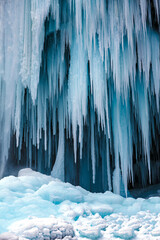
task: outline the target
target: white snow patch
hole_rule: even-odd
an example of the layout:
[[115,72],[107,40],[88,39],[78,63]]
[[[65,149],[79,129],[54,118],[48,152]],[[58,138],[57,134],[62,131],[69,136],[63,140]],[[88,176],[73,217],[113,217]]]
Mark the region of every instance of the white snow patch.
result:
[[63,239],[66,237],[70,237],[71,239],[75,239],[74,236],[74,231],[72,225],[61,219],[58,219],[53,216],[48,217],[50,218],[41,218],[33,217],[26,219],[18,221],[12,224],[8,229],[11,233],[16,235],[17,236],[22,238],[33,239],[59,239]]

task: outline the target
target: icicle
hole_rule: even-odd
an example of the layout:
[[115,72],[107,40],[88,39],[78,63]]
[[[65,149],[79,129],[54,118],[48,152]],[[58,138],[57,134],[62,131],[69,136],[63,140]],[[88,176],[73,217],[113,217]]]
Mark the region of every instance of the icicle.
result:
[[92,90],[93,97],[94,101],[94,105],[95,109],[98,113],[99,121],[101,123],[104,128],[105,126],[105,111],[106,93],[107,89],[106,82],[106,78],[103,63],[99,52],[98,45],[95,51],[93,48],[93,52],[90,59],[90,74]]
[[107,154],[106,158],[107,162],[107,172],[108,184],[108,188],[110,192],[112,190],[111,179],[111,172],[110,163],[109,152],[109,148],[108,144],[109,146],[108,139],[106,139],[106,146]]
[[91,115],[91,150],[92,166],[93,182],[94,183],[95,183],[96,167],[95,151],[95,147],[94,144],[95,146],[94,134],[95,134],[94,130],[95,118],[94,120],[95,116],[94,118],[94,113],[92,110]]
[[137,77],[137,83],[138,101],[138,108],[140,120],[140,126],[142,130],[143,140],[143,146],[148,165],[149,177],[150,183],[151,181],[151,174],[150,157],[150,148],[149,129],[149,123],[150,119],[149,118],[148,107],[148,103],[147,92],[145,88],[145,79],[142,75],[142,79],[139,80]]
[[159,23],[159,11],[160,5],[158,0],[154,0],[154,2],[153,0],[154,4],[157,16],[158,20]]
[[31,72],[31,81],[30,86],[32,98],[32,99],[34,103],[37,95],[37,88],[39,80],[40,67],[41,63],[41,56],[43,48],[44,42],[44,21],[47,16],[49,10],[50,4],[50,0],[44,0],[40,1],[38,0],[35,0],[31,1],[31,9],[32,29],[32,53]]
[[19,82],[18,84],[17,82],[16,97],[16,102],[15,117],[15,122],[14,126],[15,124],[16,137],[16,141],[17,147],[19,146],[20,130],[21,113],[21,107],[22,91],[21,82]]
[[149,36],[151,40],[151,56],[152,68],[154,83],[156,98],[157,108],[159,112],[159,99],[160,83],[160,67],[159,69],[160,61],[160,39],[159,34],[153,32],[149,32]]
[[142,19],[143,29],[145,32],[146,28],[146,24],[147,10],[147,4],[146,0],[140,0],[141,12]]
[[59,137],[58,150],[56,158],[56,161],[52,171],[51,174],[53,177],[58,178],[63,181],[64,181],[64,149],[64,126],[63,109],[63,94],[60,99],[60,101],[58,110],[59,128]]
[[87,73],[87,56],[84,49],[82,45],[75,40],[72,47],[71,52],[71,64],[69,73],[68,102],[68,107],[69,115],[71,116],[72,130],[74,142],[74,147],[75,161],[76,163],[77,143],[77,126],[79,126],[80,136],[83,126],[83,116],[85,120],[85,118],[87,113],[87,84],[88,86],[87,78],[88,80]]

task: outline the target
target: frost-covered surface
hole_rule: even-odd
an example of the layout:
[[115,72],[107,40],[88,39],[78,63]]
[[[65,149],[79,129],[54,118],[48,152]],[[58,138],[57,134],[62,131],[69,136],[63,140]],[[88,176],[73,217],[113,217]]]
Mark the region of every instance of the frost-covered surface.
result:
[[64,239],[150,239],[160,239],[160,197],[152,197],[148,199],[142,199],[124,198],[111,192],[99,193],[91,193],[79,187],[75,187],[68,183],[64,183],[51,177],[35,172],[30,169],[24,169],[19,172],[19,177],[8,176],[0,181],[0,232],[4,234],[0,236],[1,240],[3,236],[7,238],[7,234],[14,236],[20,236],[29,239],[48,239],[56,236],[60,238],[65,237]]
[[[159,155],[159,104],[160,80],[160,44],[159,29],[154,26],[155,20],[159,25],[160,7],[160,0],[151,1],[143,0],[128,1],[110,0],[24,0],[0,0],[0,7],[0,134],[0,176],[4,175],[4,170],[8,158],[11,136],[15,134],[17,148],[17,159],[24,161],[27,166],[34,167],[40,171],[46,169],[51,172],[54,160],[56,158],[55,168],[52,172],[54,176],[64,179],[66,172],[72,172],[69,162],[65,170],[64,159],[71,159],[71,154],[65,155],[67,138],[72,142],[72,153],[74,160],[71,164],[78,161],[83,160],[82,170],[87,169],[90,179],[97,184],[99,179],[98,173],[102,171],[100,175],[103,188],[111,190],[112,185],[115,193],[119,193],[123,184],[126,195],[128,180],[134,184],[136,173],[140,183],[145,184],[150,180],[156,181],[159,176],[159,167],[158,163]],[[150,155],[154,146],[155,155],[151,165]],[[133,169],[133,158],[136,158],[137,169]],[[23,147],[26,151],[26,157],[20,155]],[[79,173],[81,183],[84,176]],[[85,139],[88,144],[84,144]],[[101,167],[99,162],[101,158]]]
[[[48,218],[40,218],[32,217],[13,223],[9,228],[10,233],[14,234],[16,236],[21,237],[25,239],[37,239],[41,240],[43,239],[47,240],[52,239],[72,239],[76,239],[74,236],[74,231],[72,225],[60,219],[57,219],[53,216],[52,216]],[[7,233],[4,234],[7,236]]]

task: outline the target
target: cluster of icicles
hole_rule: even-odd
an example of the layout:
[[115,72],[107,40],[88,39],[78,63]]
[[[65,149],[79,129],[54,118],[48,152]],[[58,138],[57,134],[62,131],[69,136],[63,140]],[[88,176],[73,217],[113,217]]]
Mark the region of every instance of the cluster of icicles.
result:
[[[134,183],[133,174],[133,146],[135,146],[135,156],[141,147],[148,170],[149,180],[152,176],[150,160],[151,130],[153,137],[155,130],[153,120],[158,124],[160,79],[160,43],[159,34],[152,27],[151,2],[146,0],[137,0],[133,1],[125,0],[121,1],[115,0],[63,0],[0,0],[0,6],[0,145],[0,175],[2,176],[7,162],[10,145],[11,134],[15,133],[17,145],[19,149],[19,160],[24,157],[20,154],[23,140],[26,144],[28,151],[28,165],[32,168],[32,150],[34,146],[39,149],[42,136],[46,155],[46,165],[51,168],[53,162],[51,158],[52,144],[52,136],[59,132],[56,160],[52,174],[64,180],[64,156],[65,136],[73,139],[74,154],[75,162],[77,161],[77,146],[80,150],[78,158],[82,158],[83,146],[84,126],[88,124],[86,120],[88,113],[88,100],[91,104],[89,126],[91,130],[91,153],[93,178],[95,182],[96,164],[95,123],[99,130],[103,131],[106,137],[106,145],[107,181],[108,189],[120,193],[120,183],[123,182],[126,194],[129,179]],[[160,1],[154,0],[152,4],[155,10],[157,21],[159,21]],[[149,111],[151,98],[155,99],[152,109],[152,120]],[[111,172],[110,164],[110,154],[115,165]],[[24,127],[24,118],[28,120]],[[137,129],[135,125],[136,119]]]

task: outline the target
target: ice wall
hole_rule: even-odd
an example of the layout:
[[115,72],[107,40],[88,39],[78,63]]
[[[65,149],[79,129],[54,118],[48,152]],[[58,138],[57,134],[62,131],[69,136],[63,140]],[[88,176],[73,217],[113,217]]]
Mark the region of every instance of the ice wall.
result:
[[[17,162],[23,161],[27,166],[36,168],[40,171],[53,169],[53,175],[65,180],[68,170],[73,175],[79,175],[79,183],[85,179],[84,172],[89,174],[92,184],[102,184],[104,190],[108,189],[118,193],[123,189],[127,195],[128,182],[134,185],[136,178],[136,174],[142,184],[156,180],[155,174],[159,175],[159,122],[160,59],[159,16],[160,1],[156,0],[115,1],[95,0],[2,0],[0,4],[0,138],[0,176],[4,175],[4,170],[7,163],[9,149],[12,136],[16,136],[16,142],[15,151],[18,152]],[[24,149],[26,153],[24,158]],[[72,176],[69,180],[72,182]]]

